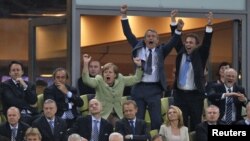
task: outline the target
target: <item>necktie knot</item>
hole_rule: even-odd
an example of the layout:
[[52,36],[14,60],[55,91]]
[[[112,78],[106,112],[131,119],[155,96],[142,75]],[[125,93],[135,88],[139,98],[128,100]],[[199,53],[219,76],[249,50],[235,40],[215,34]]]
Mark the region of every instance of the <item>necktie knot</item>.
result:
[[230,87],[229,89],[228,87],[228,92],[231,93],[232,92]]

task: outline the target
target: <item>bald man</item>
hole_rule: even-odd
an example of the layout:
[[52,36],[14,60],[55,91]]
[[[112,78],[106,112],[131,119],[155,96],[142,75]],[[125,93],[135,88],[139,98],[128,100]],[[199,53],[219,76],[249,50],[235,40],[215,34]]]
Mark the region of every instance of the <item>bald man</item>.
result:
[[83,117],[78,118],[76,122],[70,130],[69,132],[70,134],[75,133],[76,133],[85,138],[88,140],[96,141],[100,140],[104,141],[108,141],[109,136],[113,131],[113,126],[106,120],[102,118],[101,117],[102,106],[100,102],[96,99],[93,99],[89,101],[89,109],[90,115]]
[[123,140],[123,135],[117,132],[112,132],[114,133],[110,134],[109,139],[109,141],[123,141],[124,139]]
[[20,112],[18,108],[16,107],[10,107],[7,111],[7,121],[1,124],[0,127],[0,135],[10,139],[11,140],[19,141],[23,141],[24,136],[26,131],[29,127],[29,125],[25,123],[20,121]]
[[236,70],[232,68],[231,68],[224,70],[224,84],[222,84],[214,85],[208,95],[208,100],[210,100],[212,104],[213,104],[219,107],[220,111],[220,119],[225,122],[226,122],[227,125],[231,125],[238,121],[243,119],[241,112],[242,110],[242,106],[245,106],[248,100],[245,94],[245,89],[242,87],[236,84],[238,76],[238,74]]

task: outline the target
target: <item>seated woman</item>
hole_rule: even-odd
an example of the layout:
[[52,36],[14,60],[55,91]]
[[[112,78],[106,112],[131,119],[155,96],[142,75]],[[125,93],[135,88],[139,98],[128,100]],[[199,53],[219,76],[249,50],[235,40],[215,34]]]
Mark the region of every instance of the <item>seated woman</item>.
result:
[[26,141],[41,141],[42,139],[42,137],[38,129],[37,128],[33,128],[31,127],[27,129],[25,134],[24,139]]
[[182,111],[179,108],[179,107],[171,105],[168,110],[166,116],[166,123],[162,125],[161,125],[159,133],[160,134],[165,137],[167,141],[189,141],[189,134],[188,129],[185,125],[184,127]]
[[83,66],[82,78],[83,82],[96,90],[96,99],[100,101],[102,103],[103,109],[101,113],[101,116],[109,121],[114,125],[117,120],[123,118],[122,105],[121,101],[122,99],[123,93],[125,86],[131,86],[141,81],[142,75],[143,73],[141,67],[141,61],[138,57],[133,59],[137,67],[135,75],[129,76],[124,76],[118,72],[118,67],[112,63],[108,63],[103,66],[102,70],[102,74],[97,76],[93,78],[89,76],[88,65],[91,59],[91,58],[88,54],[84,54],[83,56],[84,68]]

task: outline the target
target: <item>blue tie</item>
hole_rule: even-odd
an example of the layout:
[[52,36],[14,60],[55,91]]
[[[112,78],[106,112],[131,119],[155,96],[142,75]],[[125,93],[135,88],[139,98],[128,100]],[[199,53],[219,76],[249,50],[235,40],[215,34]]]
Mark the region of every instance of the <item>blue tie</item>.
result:
[[186,59],[183,65],[184,66],[181,66],[180,74],[179,78],[179,82],[180,86],[182,86],[183,87],[186,83],[187,77],[187,73],[189,69],[189,65],[191,61],[190,56],[188,55],[186,55]]
[[[232,122],[232,111],[233,97],[229,96],[231,97],[227,97],[226,106],[227,107],[226,110],[226,122],[229,126]],[[228,92],[231,93],[231,89],[229,87]]]
[[135,135],[135,132],[134,121],[132,120],[129,121],[132,131],[133,135]]
[[50,120],[49,123],[52,133],[53,135],[54,133],[54,121],[52,120]]
[[149,49],[149,54],[147,59],[146,66],[145,73],[150,74],[152,74],[152,49]]
[[99,137],[99,134],[98,125],[97,125],[99,121],[97,120],[92,120],[94,121],[94,125],[92,131],[92,140],[94,141],[98,141]]

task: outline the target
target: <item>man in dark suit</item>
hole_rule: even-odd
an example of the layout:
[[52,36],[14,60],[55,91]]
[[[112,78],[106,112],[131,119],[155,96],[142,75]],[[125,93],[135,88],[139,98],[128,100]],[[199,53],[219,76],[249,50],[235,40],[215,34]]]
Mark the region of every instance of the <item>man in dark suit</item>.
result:
[[139,141],[143,141],[150,140],[149,129],[148,129],[145,121],[136,117],[136,115],[138,108],[134,100],[128,100],[123,103],[123,108],[124,118],[116,122],[115,127],[115,131],[121,133],[124,137],[125,140]]
[[[200,46],[198,35],[191,33],[186,35],[184,43],[180,40],[179,40],[178,44],[175,48],[177,52],[176,63],[176,68],[174,88],[176,89],[176,93],[174,95],[174,99],[175,105],[181,109],[183,113],[184,125],[189,127],[190,131],[194,130],[196,125],[200,123],[202,115],[203,109],[203,103],[205,96],[205,82],[204,71],[209,54],[212,36],[212,12],[209,12],[208,16],[208,22],[206,28],[205,37],[204,35],[203,41]],[[177,15],[177,10],[173,10],[171,13],[171,29],[172,35],[177,27],[175,16]],[[189,116],[190,118],[190,128],[189,126]]]
[[9,65],[9,74],[11,78],[2,83],[2,93],[3,111],[6,116],[6,112],[9,107],[14,106],[18,108],[20,110],[21,114],[21,121],[23,121],[29,124],[31,124],[32,118],[33,120],[32,116],[35,116],[37,113],[36,106],[37,98],[35,85],[33,83],[25,81],[22,77],[24,73],[24,68],[22,63],[17,61],[12,61]]
[[34,127],[38,128],[42,136],[42,141],[65,141],[67,140],[66,136],[67,126],[66,121],[61,118],[55,115],[57,111],[57,107],[55,101],[51,99],[46,99],[43,105],[43,113],[45,114],[35,120],[32,125],[32,127]]
[[231,68],[224,70],[224,84],[213,85],[212,89],[211,90],[208,95],[208,100],[213,104],[218,106],[221,112],[220,119],[228,124],[233,124],[239,120],[242,120],[243,118],[241,114],[242,110],[242,106],[245,106],[248,100],[245,94],[245,90],[243,87],[236,85],[237,78],[238,76],[236,70],[232,68]]
[[7,111],[7,121],[1,124],[0,127],[0,135],[9,139],[12,141],[12,140],[19,141],[23,141],[26,130],[29,128],[29,125],[23,122],[19,121],[20,119],[20,112],[18,108],[14,107],[10,107]]
[[[132,53],[133,57],[138,57],[142,60],[143,64],[142,68],[143,68],[144,72],[143,74],[142,81],[134,86],[131,91],[131,95],[132,99],[136,101],[138,108],[137,117],[144,120],[146,109],[147,107],[150,115],[151,123],[151,129],[159,129],[161,124],[161,104],[160,100],[162,96],[164,90],[166,90],[166,78],[164,68],[164,60],[165,58],[180,39],[180,32],[174,35],[169,42],[165,44],[159,45],[159,37],[156,31],[152,29],[148,29],[145,33],[145,36],[143,40],[137,40],[135,36],[132,32],[128,21],[127,14],[127,5],[122,5],[120,10],[122,18],[122,24],[123,32],[133,49]],[[182,20],[180,20],[178,30],[182,30],[184,24]]]
[[109,123],[105,119],[101,118],[101,114],[102,106],[100,102],[96,99],[93,99],[89,101],[89,109],[90,115],[83,117],[78,118],[72,128],[70,129],[69,134],[76,133],[90,141],[90,140],[95,141],[108,141],[109,136],[113,131],[113,126]]
[[205,116],[206,118],[204,122],[202,122],[196,126],[195,133],[196,141],[208,141],[208,126],[211,125],[225,125],[225,123],[219,120],[220,112],[218,107],[214,105],[211,105],[207,107],[205,112]]
[[72,127],[71,126],[79,114],[78,110],[77,112],[77,107],[81,107],[83,104],[83,102],[79,95],[77,94],[77,90],[74,88],[68,85],[67,86],[67,81],[69,78],[69,76],[67,72],[64,68],[58,68],[53,72],[53,76],[54,82],[51,86],[47,87],[44,91],[44,100],[48,99],[52,99],[56,102],[57,106],[57,111],[56,115],[66,120],[68,127]]
[[[89,75],[90,77],[94,77],[99,74],[101,74],[101,65],[99,61],[96,61],[94,60],[90,62],[88,67],[89,71]],[[95,89],[88,86],[83,83],[82,78],[81,76],[78,80],[78,88],[80,95],[91,94],[95,94]],[[89,98],[91,99],[94,97]]]

